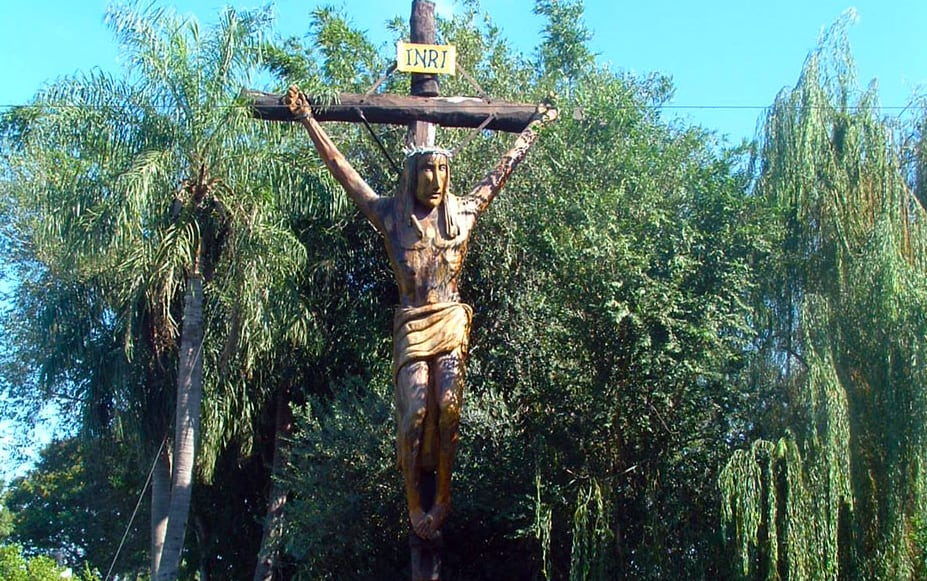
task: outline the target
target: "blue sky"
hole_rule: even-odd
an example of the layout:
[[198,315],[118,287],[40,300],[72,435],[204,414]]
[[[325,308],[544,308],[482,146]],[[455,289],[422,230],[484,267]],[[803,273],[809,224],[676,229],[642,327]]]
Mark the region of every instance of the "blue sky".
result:
[[[665,115],[684,119],[716,131],[736,142],[754,135],[758,120],[780,90],[795,84],[808,52],[815,47],[820,32],[852,6],[858,18],[849,35],[862,85],[876,78],[885,115],[898,115],[914,94],[927,95],[927,0],[704,0],[700,2],[585,0],[585,23],[592,33],[591,47],[601,61],[615,70],[645,75],[656,71],[673,77],[676,93]],[[42,85],[55,79],[96,68],[118,73],[119,59],[116,43],[102,19],[108,0],[46,0],[42,2],[2,0],[0,12],[0,109],[28,102]],[[365,30],[388,53],[384,22],[396,16],[408,18],[412,0],[279,0],[274,4],[277,17],[276,33],[282,36],[301,35],[307,30],[309,11],[319,3],[344,8],[357,28]],[[517,49],[530,54],[538,43],[543,21],[532,13],[533,0],[484,0],[481,4]],[[209,24],[224,5],[251,8],[266,4],[258,0],[167,0],[160,3]],[[12,425],[0,423],[0,476],[9,476]],[[455,8],[454,0],[437,0],[439,14],[449,15]]]
[[[592,50],[615,70],[645,74],[656,71],[673,77],[677,91],[667,115],[682,117],[731,137],[734,141],[753,136],[758,118],[782,88],[795,84],[806,55],[814,47],[820,32],[853,6],[858,20],[849,35],[862,84],[877,78],[882,103],[888,114],[897,114],[915,92],[927,93],[927,3],[923,0],[705,0],[701,2],[585,0],[585,22],[593,35]],[[108,0],[84,0],[29,2],[7,0],[0,9],[0,106],[25,103],[44,82],[90,69],[118,70],[118,53],[113,37],[102,21]],[[344,7],[355,25],[368,32],[376,42],[385,43],[384,23],[395,15],[408,18],[411,0],[280,0],[274,4],[277,17],[276,33],[296,36],[306,31],[309,11],[317,4]],[[530,53],[537,44],[543,20],[532,14],[533,0],[484,0],[480,5],[504,31],[517,49]],[[159,3],[209,23],[224,5],[248,8],[264,5],[260,0],[168,0]],[[437,0],[439,14],[455,10],[454,0]]]

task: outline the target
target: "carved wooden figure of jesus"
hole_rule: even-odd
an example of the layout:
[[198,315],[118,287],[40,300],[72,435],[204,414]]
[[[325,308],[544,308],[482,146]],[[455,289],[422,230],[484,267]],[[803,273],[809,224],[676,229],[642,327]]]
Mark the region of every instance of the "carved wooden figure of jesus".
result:
[[[312,115],[308,99],[295,87],[290,88],[286,100],[292,113],[303,124],[326,167],[384,239],[389,260],[398,285],[400,302],[394,316],[393,378],[398,427],[397,454],[403,475],[411,527],[422,540],[434,538],[449,513],[451,475],[458,444],[460,415],[464,388],[464,371],[472,313],[471,307],[459,301],[458,283],[469,240],[478,219],[536,140],[539,124],[556,119],[556,110],[539,107],[537,118],[529,123],[498,163],[466,196],[459,197],[450,193],[449,151],[435,148],[416,148],[408,154],[396,196],[386,197],[376,194],[344,157]],[[435,471],[435,501],[427,513],[423,507],[419,489],[422,473]]]

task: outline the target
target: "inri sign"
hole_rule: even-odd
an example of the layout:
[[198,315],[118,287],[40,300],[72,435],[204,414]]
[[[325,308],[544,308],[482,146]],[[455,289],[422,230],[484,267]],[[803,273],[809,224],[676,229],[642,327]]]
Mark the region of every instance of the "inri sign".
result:
[[452,45],[432,45],[397,42],[397,69],[402,72],[442,74],[454,75],[456,71],[456,48]]

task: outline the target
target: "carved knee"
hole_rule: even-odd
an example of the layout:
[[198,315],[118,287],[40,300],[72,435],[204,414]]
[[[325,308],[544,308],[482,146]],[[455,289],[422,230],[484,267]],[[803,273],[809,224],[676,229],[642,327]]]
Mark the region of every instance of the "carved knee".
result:
[[461,410],[459,398],[455,394],[448,392],[441,399],[439,403],[439,423],[444,426],[456,425],[459,421]]
[[400,423],[400,427],[405,434],[410,436],[415,434],[420,431],[424,423],[426,413],[427,409],[423,402],[422,405],[417,405],[406,411]]

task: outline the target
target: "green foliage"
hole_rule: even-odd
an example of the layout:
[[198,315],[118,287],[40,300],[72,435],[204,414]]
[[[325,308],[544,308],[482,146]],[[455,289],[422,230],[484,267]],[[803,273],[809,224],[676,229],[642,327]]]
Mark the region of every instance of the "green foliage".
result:
[[39,556],[28,558],[22,555],[20,545],[0,545],[0,577],[8,581],[60,581],[63,568],[56,565],[55,561],[49,557]]
[[777,411],[768,425],[759,426],[762,435],[786,434],[777,446],[757,440],[751,453],[737,452],[719,480],[725,496],[724,520],[732,530],[744,577],[835,578],[850,574],[871,578],[916,578],[924,573],[912,531],[912,520],[922,518],[925,496],[925,426],[927,399],[923,391],[927,301],[925,213],[905,181],[889,124],[879,119],[874,89],[858,91],[846,38],[847,18],[832,27],[819,49],[810,55],[795,89],[781,93],[766,121],[756,193],[767,205],[774,246],[761,266],[763,284],[755,298],[759,334],[753,375],[755,385]]
[[916,554],[919,555],[918,562],[916,566],[918,571],[927,571],[927,520],[922,516],[918,516],[912,520],[913,526],[913,538]]
[[[9,539],[26,548],[29,554],[55,554],[64,565],[79,570],[84,564],[97,571],[107,571],[133,515],[144,483],[141,476],[132,469],[136,464],[131,457],[131,451],[110,442],[83,442],[74,438],[49,444],[41,453],[41,457],[35,469],[9,483],[2,496],[4,510],[10,512],[12,528]],[[122,549],[115,572],[134,575],[147,569],[147,506],[142,506],[129,531],[128,542]]]
[[0,504],[0,543],[6,542],[13,530],[13,517],[8,508],[4,504]]
[[322,64],[322,74],[326,77],[340,80],[347,84],[343,90],[364,91],[369,87],[369,79],[378,77],[385,68],[385,63],[378,56],[374,48],[362,32],[352,28],[343,16],[330,7],[314,9],[311,15],[311,32],[317,40],[317,44]]
[[[355,381],[339,386],[337,395],[329,405],[314,400],[296,414],[300,428],[296,436],[297,442],[291,450],[286,482],[296,494],[289,502],[286,530],[287,553],[300,561],[301,575],[308,579],[364,578],[378,576],[399,578],[407,557],[394,547],[405,545],[403,523],[405,511],[401,481],[395,468],[395,448],[391,413],[382,392],[367,389]],[[379,385],[386,385],[381,375]]]
[[689,488],[715,466],[727,433],[727,378],[738,369],[748,313],[742,299],[751,282],[748,261],[758,240],[730,162],[701,149],[696,134],[675,134],[659,124],[645,108],[650,86],[600,73],[584,77],[576,99],[564,107],[582,106],[591,119],[610,119],[609,123],[564,123],[550,131],[482,224],[472,252],[468,288],[477,289],[473,302],[480,307],[473,342],[487,350],[474,353],[473,389],[492,386],[517,402],[525,442],[542,471],[544,504],[553,508],[553,578],[568,574],[581,578],[665,575],[665,552],[676,555],[678,565],[692,574],[710,569],[709,531],[698,527],[698,515],[711,514],[712,490]]
[[906,155],[909,168],[908,173],[913,190],[921,207],[927,211],[927,97],[921,97],[915,105],[918,112],[915,118]]
[[583,74],[594,68],[594,57],[587,44],[593,37],[582,21],[583,5],[580,0],[535,0],[534,13],[543,16],[546,21],[543,33],[544,41],[539,47],[540,65],[549,77],[560,77],[568,81],[578,81]]
[[267,509],[265,497],[267,484],[270,479],[270,466],[266,465],[266,455],[255,453],[245,455],[239,447],[228,446],[216,458],[216,476],[208,483],[200,482],[195,490],[191,508],[190,530],[187,538],[184,556],[186,571],[181,573],[180,579],[193,578],[194,570],[200,578],[221,579],[249,579],[253,574],[261,538],[263,517]]

